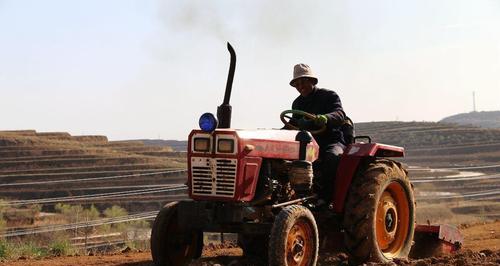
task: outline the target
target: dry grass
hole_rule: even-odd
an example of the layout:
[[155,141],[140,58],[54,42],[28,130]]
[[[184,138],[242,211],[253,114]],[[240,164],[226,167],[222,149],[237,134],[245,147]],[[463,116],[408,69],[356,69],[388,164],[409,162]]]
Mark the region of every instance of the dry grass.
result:
[[470,224],[495,220],[481,215],[481,213],[472,211],[468,213],[460,213],[456,212],[455,208],[462,203],[458,202],[456,203],[425,203],[417,204],[417,223],[425,224],[429,222],[432,224],[439,224],[443,223],[456,225],[465,224]]
[[79,136],[73,136],[73,139],[79,142],[86,142],[98,144],[108,143],[108,139],[106,136],[92,135],[83,135]]

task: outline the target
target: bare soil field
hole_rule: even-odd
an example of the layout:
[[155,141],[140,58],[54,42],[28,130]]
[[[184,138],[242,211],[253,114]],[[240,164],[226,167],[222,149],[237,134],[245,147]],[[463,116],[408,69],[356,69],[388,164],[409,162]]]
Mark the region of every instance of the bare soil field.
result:
[[[417,266],[438,265],[500,265],[500,221],[496,221],[491,223],[484,223],[462,226],[462,231],[465,238],[463,249],[460,253],[450,256],[436,257],[417,260],[403,260],[394,262],[397,265],[413,265]],[[151,256],[150,252],[132,251],[106,255],[84,256],[58,257],[47,258],[42,260],[31,260],[27,259],[15,261],[6,261],[1,265],[10,266],[30,265],[37,266],[67,266],[71,265],[88,266],[94,265],[107,266],[152,266]],[[243,258],[241,248],[230,246],[222,247],[209,246],[204,248],[203,257],[191,263],[191,266],[228,265],[265,265],[257,258]],[[320,254],[320,259],[318,265],[347,265],[347,256],[343,253],[337,253],[335,254]]]

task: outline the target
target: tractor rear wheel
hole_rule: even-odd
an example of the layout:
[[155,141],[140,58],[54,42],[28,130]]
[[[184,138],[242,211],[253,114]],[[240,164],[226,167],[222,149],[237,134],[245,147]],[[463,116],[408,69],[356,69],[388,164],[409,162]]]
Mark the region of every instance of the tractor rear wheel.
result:
[[269,243],[269,265],[274,266],[311,266],[316,265],[318,256],[319,242],[318,231],[315,219],[312,213],[306,207],[299,205],[291,205],[282,209],[277,216],[272,226]]
[[366,168],[357,175],[353,181],[346,202],[344,214],[345,245],[350,254],[350,260],[355,263],[370,262],[388,262],[395,258],[404,258],[408,256],[413,241],[415,218],[415,204],[413,190],[406,172],[399,163],[386,159],[377,159],[368,164]]
[[186,265],[194,258],[200,258],[203,245],[203,236],[202,232],[187,232],[182,230],[179,226],[177,219],[178,202],[172,202],[167,204],[161,209],[156,218],[153,225],[151,235],[151,249],[153,261],[156,266],[169,266]]

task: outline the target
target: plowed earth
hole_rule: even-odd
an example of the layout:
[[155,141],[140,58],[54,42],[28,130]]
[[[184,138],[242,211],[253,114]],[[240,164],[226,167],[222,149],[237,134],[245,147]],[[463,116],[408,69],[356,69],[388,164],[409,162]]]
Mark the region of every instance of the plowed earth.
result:
[[[460,266],[471,265],[500,265],[500,220],[492,223],[484,223],[464,226],[461,230],[465,239],[464,248],[460,253],[450,256],[436,257],[418,260],[408,260],[395,261],[395,264],[385,264],[388,265],[420,266],[435,265],[456,265]],[[60,257],[48,258],[41,260],[23,260],[4,262],[0,265],[11,266],[22,266],[26,265],[41,266],[88,266],[92,265],[107,266],[152,266],[151,257],[150,252],[129,252],[109,255]],[[204,247],[203,257],[191,264],[191,266],[230,265],[234,266],[239,265],[263,265],[263,262],[256,258],[252,259],[242,257],[242,250],[236,247],[227,246],[223,248],[212,246]],[[347,265],[347,256],[342,253],[337,254],[321,254],[318,265]]]

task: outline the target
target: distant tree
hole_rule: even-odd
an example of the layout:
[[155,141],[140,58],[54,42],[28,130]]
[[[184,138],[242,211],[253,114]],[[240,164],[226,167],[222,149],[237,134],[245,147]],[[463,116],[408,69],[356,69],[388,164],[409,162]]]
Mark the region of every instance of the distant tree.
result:
[[84,219],[88,221],[93,220],[99,219],[100,215],[101,215],[98,209],[92,204],[88,209],[84,209],[82,214],[83,214]]
[[[128,215],[128,214],[127,210],[119,206],[115,205],[111,206],[113,207],[108,208],[103,211],[105,217],[108,218],[114,218]],[[104,228],[108,229],[114,229],[120,231],[125,231],[127,227],[127,223],[116,223]]]
[[113,205],[113,206],[104,210],[104,216],[108,218],[113,218],[123,216],[129,215],[128,214],[127,210],[119,206],[115,205]]
[[55,210],[63,215],[70,223],[74,223],[83,220],[82,218],[82,214],[84,210],[84,208],[80,205],[73,205],[61,203],[57,203],[55,206]]
[[[101,215],[98,209],[93,205],[86,209],[80,205],[72,205],[59,203],[55,205],[56,211],[60,213],[65,217],[68,222],[73,223],[82,222],[86,222],[94,220],[99,219],[100,215]],[[82,230],[86,235],[90,233],[94,230],[94,227],[86,227]],[[78,230],[75,228],[75,235],[77,234]]]

